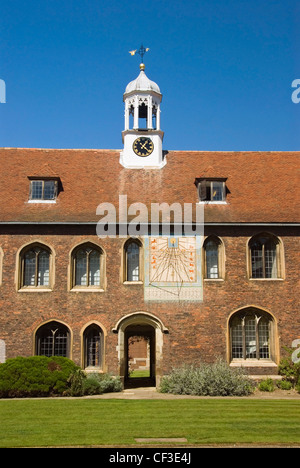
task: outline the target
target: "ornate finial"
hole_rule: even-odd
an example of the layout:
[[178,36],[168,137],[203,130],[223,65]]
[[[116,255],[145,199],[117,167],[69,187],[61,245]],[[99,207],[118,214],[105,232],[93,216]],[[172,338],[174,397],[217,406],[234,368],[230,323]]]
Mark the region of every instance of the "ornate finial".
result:
[[[147,52],[151,49],[147,48],[144,48],[144,47],[142,44],[139,50],[136,49],[136,50],[129,51],[129,52],[133,57],[136,53],[140,55],[141,59],[141,63],[140,68],[144,70],[145,68],[144,64],[143,63],[143,58],[146,52]],[[142,64],[143,65],[143,68],[141,68]]]

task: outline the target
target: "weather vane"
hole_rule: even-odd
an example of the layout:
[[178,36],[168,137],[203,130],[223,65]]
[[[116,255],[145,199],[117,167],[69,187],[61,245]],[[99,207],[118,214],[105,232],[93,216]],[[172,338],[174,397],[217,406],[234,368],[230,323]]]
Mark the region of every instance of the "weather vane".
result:
[[143,63],[143,58],[146,52],[147,52],[151,49],[147,48],[144,48],[144,47],[142,44],[139,50],[136,49],[136,50],[129,51],[129,52],[133,57],[136,53],[139,54],[141,58],[141,62]]

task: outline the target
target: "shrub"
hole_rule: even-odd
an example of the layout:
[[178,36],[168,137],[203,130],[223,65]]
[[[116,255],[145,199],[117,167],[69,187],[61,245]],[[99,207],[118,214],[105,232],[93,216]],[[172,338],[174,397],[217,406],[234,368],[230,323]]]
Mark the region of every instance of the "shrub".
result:
[[123,387],[120,379],[110,375],[111,374],[98,374],[100,373],[87,374],[79,369],[69,376],[68,382],[70,386],[68,393],[69,395],[73,396],[92,395],[96,395],[108,392],[117,392],[122,391]]
[[89,376],[85,378],[83,385],[83,394],[86,395],[95,395],[100,394],[102,393],[99,380],[96,376],[92,375]]
[[277,384],[278,388],[282,389],[283,390],[288,390],[292,389],[293,385],[292,382],[291,382],[287,380],[280,380],[282,381],[278,381]]
[[258,388],[260,391],[267,392],[273,392],[275,388],[274,381],[270,378],[266,378],[268,379],[263,380],[259,383]]
[[68,380],[70,375],[75,372],[78,368],[71,360],[63,357],[56,357],[35,356],[31,357],[20,357],[9,359],[4,363],[0,365],[0,398],[27,397],[37,397],[53,395],[61,395],[68,390]]
[[281,359],[280,363],[278,367],[278,371],[280,375],[284,376],[286,380],[288,380],[292,382],[297,386],[300,381],[300,362],[296,363],[293,362],[292,358],[292,354],[295,350],[291,348],[285,348],[285,349],[287,356],[282,359]]
[[182,394],[186,394],[204,396],[238,396],[247,395],[253,392],[254,386],[251,380],[249,379],[241,368],[232,368],[225,362],[219,360],[213,364],[202,364],[198,367],[190,366],[183,366],[173,370],[169,376],[163,377],[161,382],[160,391],[164,393]]
[[84,384],[84,380],[86,379],[86,375],[85,374],[81,369],[78,369],[71,373],[68,379],[69,388],[66,393],[69,396],[82,396],[84,392],[83,390]]
[[89,374],[84,382],[83,389],[83,393],[86,395],[100,394],[110,392],[119,392],[123,390],[122,384],[120,379],[109,374],[98,374]]

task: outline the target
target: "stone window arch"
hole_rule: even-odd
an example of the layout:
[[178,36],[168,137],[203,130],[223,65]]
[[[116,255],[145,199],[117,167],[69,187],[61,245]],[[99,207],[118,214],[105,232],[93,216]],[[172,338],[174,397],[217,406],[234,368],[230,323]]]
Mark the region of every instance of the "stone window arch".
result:
[[83,336],[83,367],[87,370],[103,370],[104,354],[104,333],[102,329],[99,325],[95,323],[91,323],[84,329]]
[[284,277],[283,245],[280,239],[272,234],[266,233],[262,233],[252,237],[248,244],[248,263],[249,277],[252,279],[280,279]]
[[64,324],[60,322],[56,321],[50,321],[40,326],[37,330],[35,336],[35,354],[41,356],[45,356],[49,357],[54,356],[70,357],[70,346],[71,336],[69,328]]
[[52,289],[54,282],[54,257],[51,249],[46,245],[39,242],[30,244],[23,248],[20,253],[19,258],[18,285],[19,289],[26,290]]
[[215,236],[208,236],[205,240],[203,245],[204,255],[204,279],[225,279],[225,256],[224,247],[223,243],[219,237]]
[[123,263],[124,267],[123,276],[123,282],[138,282],[143,281],[143,277],[142,270],[143,266],[142,255],[142,244],[140,240],[135,238],[130,238],[125,242],[123,251],[124,259]]
[[248,307],[233,314],[230,319],[229,324],[230,346],[230,360],[233,361],[276,361],[276,335],[274,318],[267,312],[254,307]]
[[73,249],[71,256],[71,289],[80,290],[103,290],[104,286],[105,266],[104,253],[101,247],[92,243],[88,242],[79,245]]

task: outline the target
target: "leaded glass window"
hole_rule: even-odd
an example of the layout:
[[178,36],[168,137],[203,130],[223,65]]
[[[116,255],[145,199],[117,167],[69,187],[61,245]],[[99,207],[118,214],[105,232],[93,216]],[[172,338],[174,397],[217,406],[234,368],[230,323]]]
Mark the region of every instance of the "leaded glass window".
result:
[[210,279],[214,279],[219,278],[219,261],[218,259],[219,255],[218,251],[219,247],[217,242],[214,240],[210,240],[205,244],[206,266],[206,278]]
[[226,189],[225,180],[198,179],[198,189],[199,197],[200,201],[215,202],[226,202]]
[[85,367],[93,367],[102,368],[102,331],[98,325],[92,324],[85,330],[84,335],[84,339]]
[[69,357],[69,332],[68,328],[64,325],[58,322],[54,321],[46,324],[40,327],[37,332],[36,337],[36,354],[38,355],[50,357],[53,356]]
[[232,359],[270,359],[270,329],[273,322],[267,316],[257,311],[248,310],[248,311],[237,314],[231,321],[231,353]]
[[57,180],[31,180],[30,185],[30,199],[33,200],[55,200],[55,199],[57,195],[57,188],[58,184]]
[[251,278],[278,278],[277,257],[277,245],[275,241],[272,237],[262,236],[253,239],[250,243],[251,265]]
[[127,275],[126,280],[129,281],[139,281],[140,279],[140,247],[138,243],[133,241],[131,241],[126,247],[126,261]]
[[22,261],[23,268],[22,271],[22,286],[30,286],[35,287],[44,286],[48,287],[50,284],[50,252],[42,247],[37,246],[28,250],[23,254]]
[[221,239],[215,235],[211,235],[205,239],[203,246],[204,260],[204,279],[225,279],[225,256],[224,245]]
[[88,245],[80,248],[75,252],[74,257],[74,286],[96,287],[100,287],[101,281],[101,251]]

